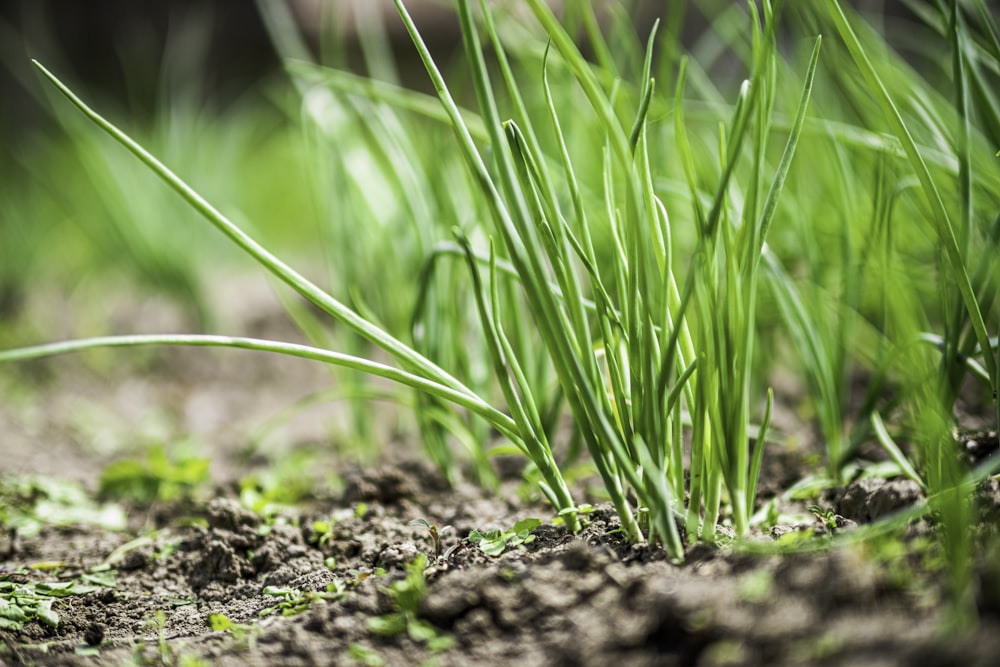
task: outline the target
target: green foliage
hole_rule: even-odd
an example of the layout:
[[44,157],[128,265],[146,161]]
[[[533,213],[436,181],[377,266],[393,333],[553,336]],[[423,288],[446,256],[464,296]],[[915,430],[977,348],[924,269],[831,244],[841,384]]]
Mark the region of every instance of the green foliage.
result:
[[[334,474],[317,465],[318,452],[311,448],[297,448],[293,451],[283,453],[266,464],[257,468],[239,481],[240,499],[244,506],[262,516],[270,516],[282,509],[286,509],[317,493],[325,484],[336,488],[339,481]],[[319,474],[310,474],[315,470]]]
[[259,616],[264,617],[276,614],[283,616],[294,616],[307,610],[315,604],[338,600],[345,594],[344,586],[337,581],[329,583],[324,591],[305,591],[297,588],[270,586],[264,587],[263,594],[278,599],[277,603],[260,611]]
[[831,533],[835,533],[838,528],[836,511],[831,507],[824,508],[818,505],[810,505],[806,509],[814,515],[817,520],[822,523],[827,530]]
[[350,658],[359,664],[365,667],[381,667],[385,664],[385,660],[375,649],[356,643],[351,643],[348,648],[348,654]]
[[44,526],[61,526],[77,524],[85,524],[98,526],[115,531],[125,529],[126,521],[124,510],[117,504],[96,504],[88,493],[78,484],[64,480],[37,477],[10,476],[0,479],[0,526],[23,537],[36,535]]
[[[571,531],[583,522],[568,480],[584,451],[629,541],[659,541],[673,560],[684,558],[684,538],[714,541],[720,521],[746,536],[753,521],[774,522],[774,511],[754,512],[765,442],[782,440],[769,432],[774,396],[766,387],[772,376],[789,372],[798,378],[825,444],[825,467],[792,491],[806,498],[849,479],[862,445],[876,439],[891,456],[893,471],[920,482],[939,521],[954,600],[970,609],[970,489],[994,469],[963,470],[950,437],[960,388],[970,374],[982,380],[999,419],[996,323],[1000,307],[1000,279],[994,258],[1000,249],[999,186],[993,150],[1000,141],[997,29],[983,4],[914,3],[935,48],[952,55],[946,67],[927,74],[909,66],[904,52],[838,1],[786,3],[756,0],[719,14],[705,40],[688,50],[679,40],[679,10],[670,8],[665,34],[640,44],[624,21],[602,34],[590,3],[571,2],[588,43],[579,45],[577,25],[563,25],[542,0],[527,0],[521,13],[463,0],[457,3],[470,91],[447,81],[401,1],[396,6],[429,76],[435,96],[403,90],[378,38],[366,37],[365,63],[373,77],[346,74],[313,61],[298,34],[276,33],[298,93],[327,264],[337,269],[324,286],[306,278],[139,144],[39,65],[40,71],[71,103],[232,242],[315,309],[286,300],[312,344],[205,335],[104,337],[0,352],[0,362],[105,346],[182,345],[245,348],[320,361],[358,385],[345,393],[353,399],[388,396],[411,409],[428,455],[450,482],[460,475],[455,445],[463,447],[481,484],[495,487],[490,451],[524,456],[526,475]],[[473,534],[483,552],[497,553],[532,536],[516,529]],[[119,475],[154,497],[169,474],[140,465]],[[421,632],[418,620],[401,613],[383,620],[383,630]],[[254,507],[280,502],[274,483],[256,480]],[[356,378],[357,371],[394,382],[404,390],[378,392]],[[719,62],[702,45],[721,37],[729,62]],[[281,23],[282,3],[261,3],[273,26]],[[355,426],[363,441],[370,418],[356,403]],[[781,547],[800,548],[809,530],[784,536]],[[737,72],[736,85],[718,84],[722,70]]]
[[89,577],[84,575],[74,581],[44,582],[25,582],[19,581],[26,572],[0,573],[0,630],[9,631],[19,631],[29,622],[38,622],[55,628],[59,625],[60,617],[53,607],[54,602],[60,598],[89,594],[99,590],[104,586],[114,586],[114,578],[105,576]]
[[408,525],[422,527],[426,529],[431,538],[434,549],[434,559],[437,560],[441,558],[442,553],[441,534],[451,529],[451,526],[445,526],[439,529],[436,524],[432,524],[423,519],[415,519],[408,522]]
[[517,521],[510,530],[502,531],[498,529],[484,532],[473,529],[467,539],[471,545],[475,543],[484,554],[494,557],[501,555],[507,548],[512,547],[523,549],[525,545],[532,543],[536,538],[531,532],[543,523],[538,519],[532,518],[528,518]]
[[419,617],[419,606],[427,592],[424,572],[427,566],[427,557],[420,553],[413,561],[406,565],[406,578],[392,582],[384,591],[392,598],[396,610],[392,613],[368,619],[368,628],[376,634],[389,637],[406,633],[413,641],[425,644],[430,651],[446,650],[454,645],[454,638],[450,635],[442,632],[428,622]]
[[100,482],[100,494],[107,497],[133,500],[142,503],[150,503],[156,501],[170,501],[189,496],[209,479],[210,459],[186,454],[169,455],[164,445],[153,445],[147,452],[144,459],[125,459],[111,464],[102,471]]
[[240,627],[240,625],[234,622],[223,613],[219,612],[213,612],[208,615],[208,624],[213,632],[230,632],[235,629]]

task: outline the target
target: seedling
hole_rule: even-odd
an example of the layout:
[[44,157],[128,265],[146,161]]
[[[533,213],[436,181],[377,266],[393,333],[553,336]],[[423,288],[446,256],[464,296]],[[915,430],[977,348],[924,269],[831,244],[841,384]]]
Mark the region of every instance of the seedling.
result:
[[214,612],[209,614],[207,621],[210,628],[215,632],[226,632],[239,644],[246,645],[252,649],[252,645],[255,640],[259,627],[258,623],[247,624],[234,622],[223,613],[219,612]]
[[114,584],[114,573],[101,573],[91,576],[85,574],[76,581],[19,583],[11,580],[15,576],[19,577],[25,575],[26,571],[0,574],[0,630],[13,631],[21,630],[25,624],[34,621],[53,627],[58,627],[60,620],[59,614],[52,608],[57,599],[72,596],[85,595]]
[[441,534],[451,529],[451,526],[445,526],[439,529],[437,525],[430,523],[423,519],[413,519],[407,525],[422,527],[426,529],[430,535],[434,548],[434,556],[435,560],[440,560],[442,553]]
[[209,458],[187,455],[169,456],[164,445],[157,445],[150,448],[143,459],[126,459],[111,464],[101,473],[100,486],[101,494],[109,497],[135,500],[142,503],[150,503],[154,501],[169,501],[192,495],[195,489],[209,480]]
[[343,597],[345,590],[344,586],[337,580],[327,585],[325,591],[304,591],[298,588],[269,586],[264,588],[263,593],[268,596],[278,598],[279,602],[272,606],[260,611],[258,615],[262,618],[276,613],[282,616],[293,616],[305,611],[315,604],[338,600]]
[[484,554],[493,557],[500,556],[509,546],[523,550],[525,545],[531,544],[536,538],[531,532],[543,523],[540,519],[526,518],[515,523],[512,529],[504,531],[497,529],[485,532],[472,530],[468,538],[469,543],[477,545]]
[[825,509],[818,505],[814,505],[807,506],[807,510],[814,515],[817,520],[829,530],[832,534],[838,529],[837,516],[836,512],[831,506]]
[[312,535],[309,540],[318,546],[322,546],[334,539],[336,527],[338,523],[351,519],[358,519],[363,518],[368,511],[368,506],[364,503],[359,503],[352,508],[343,508],[334,512],[326,519],[319,519],[312,522]]
[[419,605],[427,592],[424,572],[427,566],[426,555],[420,554],[406,566],[406,578],[394,582],[384,589],[393,600],[396,608],[393,613],[368,619],[368,629],[381,636],[395,636],[406,632],[412,640],[425,644],[430,651],[446,650],[454,645],[454,637],[441,631],[431,624],[418,617]]
[[365,667],[381,667],[385,664],[385,660],[375,649],[356,643],[351,643],[348,648],[348,654],[350,658],[359,664]]
[[43,526],[55,526],[81,524],[100,526],[109,530],[123,530],[126,524],[125,513],[121,506],[113,503],[97,505],[80,485],[63,480],[29,477],[5,477],[0,482],[0,526],[11,532],[14,537],[29,537],[38,533]]

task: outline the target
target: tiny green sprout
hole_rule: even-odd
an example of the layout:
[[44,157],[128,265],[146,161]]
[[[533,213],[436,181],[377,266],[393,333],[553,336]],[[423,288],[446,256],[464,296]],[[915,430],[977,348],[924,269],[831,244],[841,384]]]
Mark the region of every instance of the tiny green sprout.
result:
[[276,604],[259,612],[259,616],[263,617],[278,613],[284,617],[296,615],[305,611],[315,604],[339,600],[343,595],[345,590],[344,585],[336,581],[327,585],[326,591],[304,591],[296,588],[269,586],[265,587],[263,591],[265,595],[280,599]]
[[213,632],[225,632],[230,630],[237,626],[237,625],[223,613],[219,612],[214,612],[209,614],[208,619],[208,624]]
[[807,510],[815,516],[818,521],[824,525],[831,532],[835,532],[838,527],[836,511],[831,507],[824,509],[819,506],[814,504],[807,507]]
[[435,560],[440,560],[442,553],[441,535],[451,528],[451,526],[445,526],[439,529],[437,525],[428,522],[421,518],[409,521],[407,525],[421,527],[427,530],[433,542],[434,550]]
[[348,648],[348,654],[351,659],[366,667],[381,667],[385,664],[385,660],[375,649],[356,643],[351,643]]
[[780,519],[780,516],[775,498],[767,503],[763,528],[771,528],[777,525]]
[[377,635],[389,637],[399,635],[405,632],[413,640],[423,644],[433,652],[446,650],[454,645],[454,638],[449,634],[440,632],[434,625],[418,617],[420,601],[426,596],[427,588],[424,572],[427,566],[427,557],[419,553],[416,558],[406,566],[406,575],[404,579],[393,582],[383,590],[393,599],[396,611],[381,616],[369,618],[367,624],[368,628]]
[[532,543],[536,538],[531,532],[541,524],[541,520],[534,518],[526,518],[515,523],[512,529],[507,531],[494,530],[483,532],[473,529],[468,538],[469,543],[478,545],[481,551],[486,555],[495,557],[500,555],[509,547],[516,547],[521,548],[525,545]]
[[224,632],[231,636],[237,642],[244,642],[248,641],[256,630],[256,625],[250,624],[237,623],[229,618],[223,613],[219,612],[214,612],[209,614],[207,620],[208,624],[213,632]]
[[312,525],[312,535],[309,541],[317,546],[322,547],[334,538],[334,521],[330,520],[315,520]]

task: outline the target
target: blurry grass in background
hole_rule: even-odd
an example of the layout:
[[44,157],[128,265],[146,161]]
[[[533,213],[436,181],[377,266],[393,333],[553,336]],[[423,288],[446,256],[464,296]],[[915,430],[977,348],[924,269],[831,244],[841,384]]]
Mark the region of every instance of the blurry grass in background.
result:
[[[31,98],[21,105],[42,112],[26,128],[4,127],[5,140],[0,215],[5,242],[0,247],[0,291],[11,306],[23,302],[29,285],[72,294],[71,301],[94,302],[76,313],[76,333],[107,333],[106,307],[94,308],[111,285],[132,284],[138,292],[161,293],[182,309],[184,320],[197,328],[212,323],[206,298],[204,268],[226,258],[218,238],[195,221],[197,217],[178,197],[162,188],[155,177],[141,169],[109,139],[84,130],[85,122],[43,84],[27,62],[29,56],[40,56],[70,72],[73,68],[57,39],[55,28],[25,8],[24,26],[0,22],[0,64]],[[280,81],[223,103],[209,87],[208,64],[212,16],[210,12],[177,13],[163,47],[158,71],[139,54],[121,57],[129,96],[123,100],[109,96],[101,101],[128,121],[130,130],[190,178],[198,180],[217,201],[226,202],[235,217],[255,220],[270,242],[287,245],[308,230],[308,205],[301,183],[307,168],[297,148],[295,130],[287,124],[282,108],[288,88]],[[152,88],[153,108],[137,113],[144,95]],[[152,69],[156,82],[130,80]],[[17,117],[14,108],[5,116]]]
[[[566,482],[584,446],[631,539],[654,536],[678,559],[682,554],[675,516],[695,535],[712,541],[719,517],[746,534],[756,498],[756,479],[771,406],[766,386],[779,371],[803,378],[802,412],[814,418],[824,451],[823,485],[840,485],[870,468],[858,455],[865,443],[881,442],[900,473],[919,479],[941,524],[957,600],[969,590],[968,486],[993,470],[962,471],[951,430],[963,428],[965,403],[981,406],[976,417],[995,424],[997,289],[1000,109],[994,92],[1000,71],[1000,37],[986,3],[912,2],[923,28],[921,48],[951,55],[938,69],[911,66],[869,23],[836,3],[673,3],[658,40],[645,47],[622,3],[607,16],[601,31],[590,2],[570,2],[560,24],[533,0],[530,14],[505,6],[479,17],[463,2],[464,60],[443,66],[421,52],[443,101],[402,88],[379,20],[362,19],[364,77],[345,73],[335,40],[313,54],[279,4],[260,3],[278,49],[288,59],[289,87],[275,95],[288,121],[269,126],[278,165],[258,163],[260,112],[165,123],[159,131],[133,129],[141,143],[268,246],[280,250],[284,233],[303,239],[296,252],[328,266],[325,289],[368,324],[327,325],[291,297],[288,308],[316,347],[374,357],[373,340],[409,370],[511,412],[477,411],[510,442],[496,442],[488,425],[448,392],[390,393],[414,411],[426,452],[450,480],[457,480],[467,460],[481,484],[496,484],[489,456],[519,452],[531,459],[525,473],[572,524],[576,510]],[[163,216],[173,196],[142,180],[126,155],[54,110],[72,140],[74,163],[89,176],[111,223],[87,228],[113,249],[74,260],[82,267],[126,254],[131,271],[181,298],[200,317],[198,268],[183,214]],[[355,436],[370,449],[368,398],[381,392],[350,371],[335,370],[336,381],[353,398]],[[55,190],[42,156],[37,184],[24,190],[23,220],[37,217]],[[703,12],[712,27],[688,47],[679,40],[683,9]],[[50,247],[19,225],[12,233],[29,247]],[[586,61],[568,36],[580,35],[592,61]],[[31,261],[22,259],[16,277],[31,275]],[[89,197],[74,192],[70,210]]]

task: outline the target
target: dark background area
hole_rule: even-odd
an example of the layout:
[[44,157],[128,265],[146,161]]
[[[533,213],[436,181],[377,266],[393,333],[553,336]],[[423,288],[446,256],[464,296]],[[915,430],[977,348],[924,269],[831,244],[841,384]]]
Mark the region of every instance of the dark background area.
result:
[[[0,126],[20,129],[37,121],[40,115],[32,87],[40,83],[29,62],[34,57],[71,83],[98,97],[120,100],[133,113],[146,115],[154,110],[166,76],[175,78],[189,74],[206,95],[217,104],[225,104],[246,93],[263,78],[275,72],[280,64],[253,2],[238,1],[208,2],[197,0],[173,0],[169,2],[136,2],[132,0],[30,0],[1,0],[0,5],[0,57],[0,95],[4,101],[0,113]],[[168,58],[176,70],[168,71],[165,65]]]
[[[280,75],[280,64],[255,3],[247,0],[172,0],[164,3],[129,0],[0,0],[0,140],[9,146],[28,130],[41,124],[47,113],[39,106],[40,78],[29,62],[35,57],[70,85],[107,109],[110,101],[118,104],[130,118],[146,118],[178,95],[197,95],[199,106],[222,108],[244,96],[262,94],[260,82]],[[458,46],[457,26],[438,15],[424,17],[431,29],[426,33],[439,52]],[[847,3],[865,11],[912,18],[900,0],[855,0]],[[664,9],[663,0],[643,0],[636,14],[637,24],[644,24]],[[707,24],[692,3],[687,11],[685,33],[696,37]],[[412,54],[407,37],[397,31],[397,54]],[[914,22],[892,22],[898,31]],[[344,30],[348,50],[350,46],[350,30]]]

